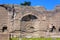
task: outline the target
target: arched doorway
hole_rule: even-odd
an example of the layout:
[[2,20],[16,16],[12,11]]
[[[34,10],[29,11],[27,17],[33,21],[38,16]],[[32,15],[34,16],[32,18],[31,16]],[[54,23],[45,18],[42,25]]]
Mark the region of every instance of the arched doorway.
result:
[[2,28],[2,32],[8,31],[7,30],[7,26],[5,24]]
[[30,15],[27,15],[23,17],[22,16],[21,22],[21,26],[20,30],[23,32],[33,32],[34,30],[34,26],[33,25],[36,20],[38,20],[38,18],[34,15],[28,14]]

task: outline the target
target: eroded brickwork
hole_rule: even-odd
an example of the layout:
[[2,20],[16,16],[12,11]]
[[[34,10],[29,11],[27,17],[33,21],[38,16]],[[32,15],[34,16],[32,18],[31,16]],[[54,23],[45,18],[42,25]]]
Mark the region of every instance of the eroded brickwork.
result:
[[[20,37],[45,37],[46,35],[46,37],[50,36],[54,33],[56,33],[57,36],[60,31],[59,27],[60,29],[60,6],[56,6],[54,10],[50,10],[50,11],[47,10],[43,7],[37,6],[33,7],[29,6],[25,6],[13,5],[5,5],[6,8],[5,8],[1,6],[0,9],[0,29],[1,33],[18,33],[16,34],[20,33]],[[7,8],[7,6],[8,6],[8,7]]]

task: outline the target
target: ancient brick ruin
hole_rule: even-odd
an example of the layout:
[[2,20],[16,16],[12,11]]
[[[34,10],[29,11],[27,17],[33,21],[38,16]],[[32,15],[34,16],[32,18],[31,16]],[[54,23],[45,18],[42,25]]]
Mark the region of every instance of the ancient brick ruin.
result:
[[51,10],[46,10],[44,7],[40,6],[27,6],[13,5],[0,5],[0,33],[3,33],[8,34],[6,33],[10,34],[15,37],[52,37],[56,35],[57,36],[59,36],[60,34],[60,6],[56,6],[55,9]]

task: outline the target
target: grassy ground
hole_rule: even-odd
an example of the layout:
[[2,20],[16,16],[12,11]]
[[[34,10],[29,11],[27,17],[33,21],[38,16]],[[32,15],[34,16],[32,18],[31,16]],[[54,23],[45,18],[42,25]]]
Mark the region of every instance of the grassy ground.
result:
[[[20,38],[23,40],[60,40],[60,38]],[[19,38],[11,38],[11,40],[19,40]]]
[[19,40],[19,38],[10,38],[10,40]]

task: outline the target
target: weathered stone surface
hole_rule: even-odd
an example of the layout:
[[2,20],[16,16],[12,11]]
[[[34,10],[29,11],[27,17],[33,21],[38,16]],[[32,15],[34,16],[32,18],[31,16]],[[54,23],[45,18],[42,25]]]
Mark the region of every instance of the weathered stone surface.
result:
[[0,33],[0,40],[9,40],[9,34],[6,34]]
[[[8,6],[6,10],[5,8],[0,6],[0,33],[6,32],[5,33],[16,33],[16,30],[18,33],[21,33],[22,36],[21,37],[28,37],[29,36],[29,37],[41,37],[42,36],[43,37],[43,36],[49,36],[50,34],[49,34],[49,31],[51,27],[54,26],[56,28],[56,30],[54,30],[53,32],[56,32],[56,33],[59,32],[59,28],[60,28],[60,6],[56,6],[55,10],[50,10],[49,12],[48,10],[45,9],[44,7],[40,7],[39,5],[38,7],[32,7],[32,6],[19,6],[19,5],[14,5],[14,8],[12,8],[13,5],[5,5],[5,7]],[[30,34],[31,36],[29,36]],[[48,33],[46,34],[46,33]],[[14,13],[14,14],[13,13]],[[15,34],[14,34],[15,35]],[[48,34],[48,35],[47,34]]]

